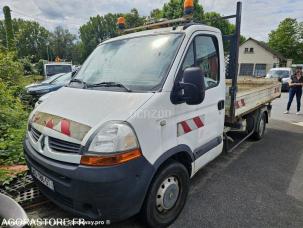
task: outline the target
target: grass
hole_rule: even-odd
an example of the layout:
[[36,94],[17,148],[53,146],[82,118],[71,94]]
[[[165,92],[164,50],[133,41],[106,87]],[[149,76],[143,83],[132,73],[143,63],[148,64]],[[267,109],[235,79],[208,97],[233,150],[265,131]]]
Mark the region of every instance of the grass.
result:
[[21,80],[21,85],[24,86],[28,85],[32,83],[40,82],[45,79],[44,78],[44,77],[40,75],[30,75],[26,76],[23,76]]
[[11,180],[13,173],[13,172],[6,170],[4,170],[0,169],[0,185],[10,180]]
[[6,184],[13,180],[16,177],[25,173],[28,169],[26,165],[12,165],[8,166],[0,166],[0,186],[4,184]]

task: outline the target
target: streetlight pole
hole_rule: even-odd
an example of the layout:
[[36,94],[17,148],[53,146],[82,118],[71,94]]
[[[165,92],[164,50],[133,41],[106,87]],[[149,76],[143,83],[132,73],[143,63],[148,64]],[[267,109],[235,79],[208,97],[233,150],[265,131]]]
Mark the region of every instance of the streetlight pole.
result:
[[47,40],[46,45],[47,57],[48,63],[49,61],[49,42]]

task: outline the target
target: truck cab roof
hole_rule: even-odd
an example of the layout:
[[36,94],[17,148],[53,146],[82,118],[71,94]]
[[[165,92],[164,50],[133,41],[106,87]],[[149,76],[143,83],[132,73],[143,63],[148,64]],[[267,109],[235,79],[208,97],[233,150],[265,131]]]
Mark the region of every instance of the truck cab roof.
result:
[[44,65],[73,65],[71,63],[63,62],[56,62],[52,63],[47,63]]
[[156,35],[172,33],[172,34],[177,33],[191,34],[196,31],[208,31],[216,33],[221,34],[221,31],[217,28],[201,24],[193,24],[189,23],[181,26],[171,27],[169,27],[154,29],[147,30],[143,31],[135,32],[123,35],[113,38],[107,40],[101,43],[100,45],[106,43],[112,42],[114,41],[132,38],[143,36],[152,35]]
[[287,67],[281,67],[279,68],[272,68],[271,71],[284,70],[291,71],[291,68]]

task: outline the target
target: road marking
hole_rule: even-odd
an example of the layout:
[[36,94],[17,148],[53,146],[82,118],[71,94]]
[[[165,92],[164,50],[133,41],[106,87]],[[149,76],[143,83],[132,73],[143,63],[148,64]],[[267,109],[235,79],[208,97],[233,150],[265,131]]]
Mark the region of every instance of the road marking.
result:
[[301,155],[301,157],[296,168],[294,175],[293,175],[287,191],[287,194],[294,197],[295,198],[300,201],[303,202],[303,155]]
[[292,124],[299,126],[302,126],[303,128],[303,122],[293,122]]

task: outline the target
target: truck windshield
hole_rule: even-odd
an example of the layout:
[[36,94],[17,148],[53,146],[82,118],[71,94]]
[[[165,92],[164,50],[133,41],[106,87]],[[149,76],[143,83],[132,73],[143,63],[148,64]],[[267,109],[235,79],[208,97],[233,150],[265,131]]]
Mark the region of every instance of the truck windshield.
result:
[[60,64],[56,65],[46,65],[46,75],[48,76],[52,76],[56,74],[63,73],[67,73],[72,71],[72,66],[70,65],[63,65]]
[[95,50],[85,62],[75,78],[82,81],[88,85],[95,85],[101,83],[112,82],[122,84],[133,91],[154,91],[158,89],[164,79],[165,79],[182,39],[183,35],[181,34],[167,34],[163,35],[153,35],[127,39],[114,41],[100,45]]
[[274,78],[286,78],[290,77],[290,72],[286,70],[271,70],[269,73],[270,76]]

